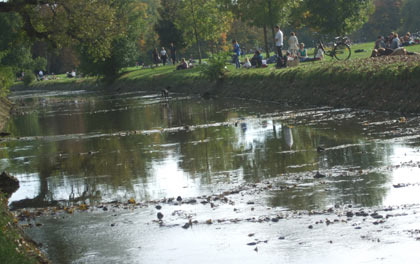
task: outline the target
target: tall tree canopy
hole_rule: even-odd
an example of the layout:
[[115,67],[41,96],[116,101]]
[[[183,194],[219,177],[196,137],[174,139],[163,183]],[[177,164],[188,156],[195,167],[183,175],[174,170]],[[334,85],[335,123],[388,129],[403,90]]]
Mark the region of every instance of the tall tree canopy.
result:
[[0,13],[16,13],[20,15],[22,19],[22,29],[30,38],[47,40],[55,46],[70,45],[76,43],[82,43],[87,44],[89,53],[98,58],[104,58],[110,54],[111,43],[113,38],[117,35],[122,33],[116,20],[116,11],[113,5],[118,0],[92,0],[88,1],[84,0],[10,0],[6,2],[0,2]]
[[198,51],[200,64],[202,59],[201,42],[204,41],[217,42],[222,36],[222,34],[228,32],[232,19],[231,11],[221,10],[218,0],[182,0],[180,4],[180,8],[175,22],[178,28],[183,30],[185,42],[190,46],[195,43]]
[[183,38],[183,33],[182,29],[176,27],[175,22],[178,10],[180,6],[181,0],[161,0],[161,6],[158,10],[159,14],[159,18],[155,25],[155,29],[159,37],[161,46],[169,47],[170,43],[174,43],[177,48],[183,48],[186,44]]
[[368,20],[369,16],[374,10],[372,0],[302,0],[298,8],[294,10],[294,12],[291,18],[297,26],[301,25],[305,25],[315,32],[327,35],[331,35],[338,36],[351,33],[361,27]]
[[420,29],[420,1],[418,0],[404,0],[404,3],[401,11],[402,23],[402,29],[406,31],[415,32],[419,31]]
[[81,55],[81,68],[84,73],[94,75],[102,75],[111,81],[117,76],[122,68],[133,64],[139,55],[139,48],[137,45],[139,39],[146,26],[146,12],[148,5],[138,0],[118,0],[113,5],[116,11],[115,16],[118,22],[118,26],[123,34],[118,35],[111,40],[111,48],[108,56],[100,60],[96,60],[94,54],[89,53],[90,45],[83,43],[79,46],[79,48]]
[[364,40],[370,41],[375,40],[377,36],[386,34],[392,31],[396,31],[400,28],[401,24],[401,19],[400,14],[403,0],[375,0],[374,3],[375,9],[374,13],[370,16],[368,21],[362,28],[360,32]]

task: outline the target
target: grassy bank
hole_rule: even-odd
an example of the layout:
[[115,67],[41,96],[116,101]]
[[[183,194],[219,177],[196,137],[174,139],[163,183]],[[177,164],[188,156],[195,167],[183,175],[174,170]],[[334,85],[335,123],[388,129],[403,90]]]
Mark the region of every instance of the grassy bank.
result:
[[[17,221],[8,209],[8,203],[4,194],[0,190],[0,263],[15,264],[38,263],[48,263],[45,258],[30,239],[25,238],[23,231],[18,227]],[[7,99],[0,97],[0,131],[2,131],[6,123],[9,118],[12,105]]]
[[[210,82],[202,78],[197,68],[180,71],[176,71],[173,65],[151,69],[129,68],[111,85],[100,84],[94,78],[78,79],[67,79],[38,82],[32,85],[29,89],[47,89],[51,90],[66,89],[104,89],[122,91],[142,90],[159,91],[163,88],[170,87],[173,92],[201,94],[208,93],[214,96],[237,97],[292,103],[298,105],[327,105],[337,107],[348,107],[409,112],[420,112],[420,106],[417,102],[420,98],[420,92],[418,88],[420,79],[420,56],[401,56],[374,58],[369,58],[372,50],[373,43],[365,43],[352,46],[353,55],[349,61],[337,61],[328,57],[324,61],[303,63],[297,66],[284,69],[275,69],[274,65],[260,69],[235,69],[233,65],[228,67],[229,72],[223,80],[216,82]],[[406,48],[410,51],[420,52],[420,44]],[[23,89],[23,86],[16,86],[17,89]]]
[[43,259],[41,254],[34,244],[25,239],[23,235],[23,231],[20,230],[17,224],[17,221],[12,214],[8,211],[7,206],[7,200],[0,192],[0,257],[1,263],[14,264],[39,263],[46,263]]

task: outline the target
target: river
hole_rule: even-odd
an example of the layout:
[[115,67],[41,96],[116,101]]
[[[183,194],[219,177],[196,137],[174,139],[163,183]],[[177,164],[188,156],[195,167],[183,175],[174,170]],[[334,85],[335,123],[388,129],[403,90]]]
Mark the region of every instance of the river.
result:
[[54,263],[379,263],[413,263],[419,260],[420,213],[420,117],[378,112],[323,107],[302,109],[264,102],[229,99],[206,100],[196,97],[172,95],[166,100],[155,94],[137,92],[118,94],[96,93],[83,91],[63,92],[28,91],[14,93],[9,97],[16,102],[16,111],[5,129],[12,134],[0,142],[0,167],[19,179],[21,188],[10,198],[10,207],[14,210],[27,234],[36,241]]

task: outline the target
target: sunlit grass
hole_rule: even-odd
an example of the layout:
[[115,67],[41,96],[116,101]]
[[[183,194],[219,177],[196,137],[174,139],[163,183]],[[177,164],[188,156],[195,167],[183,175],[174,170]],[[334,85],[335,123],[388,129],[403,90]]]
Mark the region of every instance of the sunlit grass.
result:
[[[404,78],[409,78],[417,69],[420,64],[419,59],[410,58],[406,60],[394,57],[375,59],[369,59],[375,42],[366,43],[356,44],[351,46],[352,53],[350,59],[346,61],[339,61],[328,56],[322,61],[302,63],[295,67],[280,69],[276,69],[274,64],[269,64],[267,68],[255,69],[235,69],[234,64],[228,65],[228,69],[227,78],[237,79],[239,78],[252,79],[277,78],[289,80],[302,79],[315,80],[320,79],[337,80],[345,80],[365,78]],[[199,70],[196,64],[194,68],[186,70],[177,70],[175,65],[158,66],[154,68],[132,67],[125,68],[116,82],[130,82],[139,83],[152,81],[157,82],[161,85],[169,85],[176,82],[189,80],[192,81],[201,79]],[[63,84],[79,86],[82,84],[86,87],[92,86],[93,83],[97,87],[98,78],[94,77],[80,78],[68,78],[64,74],[57,75],[55,80],[37,81],[30,86],[37,89],[56,84]],[[420,45],[406,47],[408,51],[420,53]],[[308,49],[309,56],[313,56],[313,49]],[[253,55],[245,55],[250,58]],[[240,59],[245,59],[245,56]]]

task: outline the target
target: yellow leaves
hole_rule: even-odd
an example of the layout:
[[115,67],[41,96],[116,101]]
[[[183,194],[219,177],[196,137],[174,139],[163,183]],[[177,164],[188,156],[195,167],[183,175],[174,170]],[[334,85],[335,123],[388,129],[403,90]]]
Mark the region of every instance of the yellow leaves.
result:
[[129,204],[136,204],[136,202],[134,198],[130,198],[128,201]]
[[407,121],[406,117],[400,117],[399,122],[402,123],[408,122]]
[[309,10],[305,12],[304,12],[303,16],[305,19],[311,16],[311,14]]
[[79,205],[79,210],[84,211],[85,211],[89,208],[88,207],[86,204],[83,204]]
[[68,207],[64,207],[64,211],[69,214],[73,214],[74,210],[74,208]]

